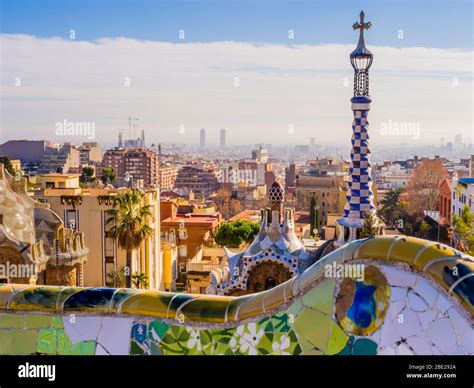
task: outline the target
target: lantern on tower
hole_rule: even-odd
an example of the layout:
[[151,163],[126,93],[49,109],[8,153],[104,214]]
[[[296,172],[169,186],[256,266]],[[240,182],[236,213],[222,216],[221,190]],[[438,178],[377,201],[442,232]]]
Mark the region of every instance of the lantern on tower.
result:
[[369,51],[365,45],[364,36],[364,30],[371,28],[371,22],[364,22],[365,15],[363,11],[360,12],[360,21],[353,24],[353,30],[359,29],[360,34],[358,44],[354,51],[350,55],[351,64],[354,69],[354,96],[369,96],[369,75],[368,71],[372,64],[373,60],[373,54]]

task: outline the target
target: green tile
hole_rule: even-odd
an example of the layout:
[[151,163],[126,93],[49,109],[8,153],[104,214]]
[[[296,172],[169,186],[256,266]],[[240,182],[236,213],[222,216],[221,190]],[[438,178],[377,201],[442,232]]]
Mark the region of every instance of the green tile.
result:
[[293,303],[289,306],[286,312],[289,318],[290,324],[294,324],[294,320],[303,307],[303,305],[300,299],[298,298],[299,299],[295,299]]
[[51,322],[52,320],[51,316],[45,315],[25,315],[25,327],[28,328],[46,328],[51,326]]
[[169,327],[166,323],[156,320],[154,320],[149,322],[148,327],[148,338],[151,340],[158,342],[164,337]]
[[75,344],[72,345],[70,354],[73,355],[94,355],[95,353],[96,347],[96,343],[92,341],[84,341],[86,342],[82,342]]
[[15,329],[10,331],[11,339],[11,354],[17,355],[18,354],[36,354],[37,350],[37,331],[28,329],[28,330]]
[[342,351],[347,343],[349,338],[345,332],[340,328],[338,324],[334,322],[331,329],[331,333],[329,338],[327,347],[326,354],[331,355],[337,354]]
[[0,330],[0,354],[2,355],[6,355],[10,354],[11,336],[11,331],[7,330]]
[[294,329],[300,339],[311,344],[312,346],[324,351],[327,345],[331,327],[333,322],[328,316],[318,311],[306,308],[297,316],[295,320]]
[[302,297],[303,303],[307,306],[313,308],[322,312],[328,315],[332,315],[334,303],[334,293],[336,282],[336,280],[332,278],[324,281],[307,293]]
[[57,350],[57,331],[54,329],[42,329],[38,331],[37,342],[37,350],[39,353],[52,354],[56,354]]
[[361,339],[358,339],[355,343],[353,347],[353,354],[356,355],[376,355],[377,353],[377,343],[365,338]]
[[51,324],[53,328],[63,328],[63,324],[62,319],[60,316],[54,316],[52,319],[52,324]]
[[67,355],[71,353],[71,350],[72,344],[69,338],[63,329],[59,329],[58,331],[57,329],[57,350],[58,354],[63,355]]
[[25,325],[25,315],[21,314],[0,313],[0,328],[23,328]]

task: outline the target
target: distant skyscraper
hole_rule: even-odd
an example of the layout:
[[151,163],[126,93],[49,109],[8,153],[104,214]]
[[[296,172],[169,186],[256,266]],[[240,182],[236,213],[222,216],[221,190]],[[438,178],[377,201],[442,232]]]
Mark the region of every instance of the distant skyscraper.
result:
[[310,146],[313,147],[315,146],[315,137],[311,137],[310,140]]
[[122,131],[119,131],[118,136],[118,146],[119,148],[123,148],[123,136]]
[[140,143],[142,144],[140,144],[141,148],[146,148],[145,139],[145,132],[143,129],[141,132],[141,139]]
[[201,128],[200,133],[200,148],[205,148],[206,144],[206,136],[205,129],[203,128]]
[[461,135],[460,133],[456,135],[454,139],[454,145],[456,149],[461,149],[462,147],[462,133]]
[[225,149],[226,145],[226,131],[223,127],[220,131],[220,147],[221,149]]

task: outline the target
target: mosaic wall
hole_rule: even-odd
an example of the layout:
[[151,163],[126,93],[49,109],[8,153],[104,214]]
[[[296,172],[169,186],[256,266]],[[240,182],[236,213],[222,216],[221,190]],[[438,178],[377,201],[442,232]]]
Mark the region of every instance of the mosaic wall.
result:
[[[425,354],[474,354],[473,302],[474,296],[474,259],[446,246],[423,240],[397,236],[355,241],[331,253],[297,277],[268,291],[236,298],[221,296],[180,294],[124,289],[55,287],[22,285],[0,285],[0,354],[83,354],[192,355],[196,354],[217,355],[283,355],[312,354],[316,355]],[[348,276],[348,270],[357,269],[363,269],[357,276]]]

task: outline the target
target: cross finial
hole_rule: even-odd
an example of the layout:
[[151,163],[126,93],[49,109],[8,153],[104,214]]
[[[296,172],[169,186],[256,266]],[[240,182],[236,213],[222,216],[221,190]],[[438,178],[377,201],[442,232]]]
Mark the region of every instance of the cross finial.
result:
[[360,14],[360,20],[358,23],[357,21],[353,24],[353,28],[354,30],[359,29],[360,31],[358,46],[363,47],[365,46],[364,37],[363,33],[364,29],[368,29],[372,26],[370,21],[366,23],[364,21],[365,15],[363,11],[361,11]]

